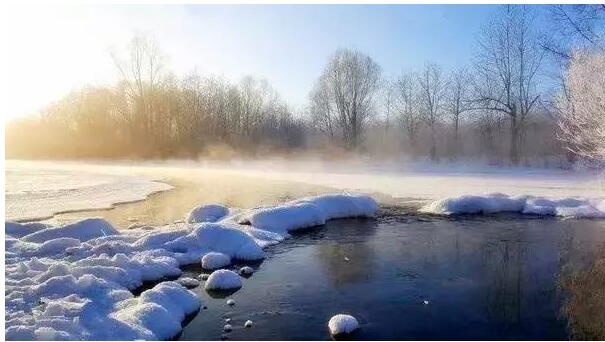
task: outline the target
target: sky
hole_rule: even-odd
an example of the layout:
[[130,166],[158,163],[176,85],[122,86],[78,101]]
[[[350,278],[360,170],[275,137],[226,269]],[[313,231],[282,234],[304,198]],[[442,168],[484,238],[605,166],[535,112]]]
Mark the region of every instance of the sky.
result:
[[180,76],[196,69],[203,74],[217,74],[235,82],[247,75],[265,78],[294,109],[305,107],[308,94],[330,55],[338,48],[353,48],[368,54],[383,68],[383,75],[388,76],[421,66],[428,61],[440,64],[446,71],[470,64],[478,35],[496,6],[484,5],[269,5],[220,6],[202,5],[131,5],[41,6],[16,6],[4,11],[2,45],[8,52],[2,67],[8,93],[2,104],[2,116],[9,119],[32,114],[45,105],[84,85],[102,85],[114,82],[118,76],[110,53],[123,51],[131,38],[138,33],[154,36],[167,59],[167,67]]

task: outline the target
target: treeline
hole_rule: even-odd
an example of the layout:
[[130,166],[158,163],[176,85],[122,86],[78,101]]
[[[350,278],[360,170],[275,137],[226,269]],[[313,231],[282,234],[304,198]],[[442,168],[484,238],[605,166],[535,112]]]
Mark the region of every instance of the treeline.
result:
[[7,127],[7,154],[15,156],[68,158],[73,157],[138,157],[149,158],[194,157],[211,149],[252,151],[260,146],[286,148],[301,146],[304,141],[304,124],[300,119],[296,119],[291,110],[266,81],[246,77],[236,85],[217,77],[204,77],[195,72],[181,79],[164,71],[163,58],[153,40],[137,36],[130,45],[129,58],[124,60],[114,55],[115,63],[122,79],[117,85],[109,87],[88,87],[72,93],[44,109],[38,117],[9,123]]
[[[535,23],[535,14],[529,6],[504,5],[496,11],[478,39],[478,48],[468,66],[448,73],[433,63],[392,76],[383,75],[380,66],[370,57],[358,51],[339,49],[331,56],[309,95],[309,103],[305,110],[295,113],[266,81],[246,77],[236,84],[221,78],[193,73],[179,79],[164,66],[164,57],[153,40],[145,37],[134,37],[125,56],[112,55],[121,81],[109,87],[88,87],[72,93],[41,111],[39,116],[8,123],[6,131],[7,158],[187,158],[204,156],[261,155],[278,151],[351,151],[379,155],[405,155],[432,159],[480,158],[495,163],[523,164],[539,159],[549,166],[573,162],[575,158],[603,159],[602,134],[605,120],[602,115],[602,103],[585,103],[591,99],[602,99],[603,58],[589,56],[602,56],[605,10],[597,5],[568,6],[556,5],[549,8],[550,18],[556,28],[545,35]],[[559,65],[559,90],[549,93],[543,83],[546,66]]]

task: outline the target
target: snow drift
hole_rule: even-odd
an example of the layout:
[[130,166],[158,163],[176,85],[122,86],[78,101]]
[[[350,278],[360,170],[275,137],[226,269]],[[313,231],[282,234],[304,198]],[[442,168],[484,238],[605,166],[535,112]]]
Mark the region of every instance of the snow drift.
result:
[[[291,230],[325,223],[327,219],[347,217],[372,217],[378,206],[370,197],[359,195],[326,195],[297,200],[276,207],[245,210],[238,213],[248,225],[237,224],[234,216],[221,216],[226,212],[218,206],[200,206],[192,210],[192,222],[158,227],[152,230],[142,229],[118,230],[104,219],[92,218],[56,227],[37,223],[24,224],[11,222],[5,222],[5,324],[5,340],[65,340],[69,339],[104,340],[167,339],[177,334],[185,317],[199,309],[201,302],[194,294],[181,285],[192,286],[198,285],[194,279],[181,278],[175,282],[162,280],[166,278],[175,279],[182,275],[181,266],[201,262],[202,256],[220,252],[226,258],[238,260],[259,260],[265,257],[263,246],[280,241]],[[212,273],[204,286],[210,289],[240,288],[243,278],[231,270],[219,270]],[[161,282],[136,298],[131,292],[147,282]]]
[[244,224],[249,224],[258,229],[272,233],[275,233],[283,237],[288,235],[287,233],[291,231],[325,224],[326,221],[331,219],[361,217],[373,217],[378,209],[378,204],[374,199],[366,195],[350,194],[331,194],[305,198],[289,202],[279,206],[271,207],[266,207],[254,209],[245,214],[240,218],[239,223]]
[[495,193],[497,194],[477,195],[469,195],[446,198],[433,202],[421,208],[419,211],[423,213],[442,215],[471,214],[488,214],[504,212],[515,212],[523,214],[545,215],[565,217],[590,218],[605,218],[605,200],[572,198],[549,199],[541,197],[523,196],[510,196],[503,194]]

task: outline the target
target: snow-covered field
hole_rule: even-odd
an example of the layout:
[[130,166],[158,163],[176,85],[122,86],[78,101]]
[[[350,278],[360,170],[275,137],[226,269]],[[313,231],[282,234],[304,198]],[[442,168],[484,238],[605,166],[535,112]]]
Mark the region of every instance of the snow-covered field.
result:
[[49,163],[14,161],[7,161],[5,168],[6,183],[5,194],[5,201],[6,219],[23,221],[50,217],[57,213],[89,209],[107,209],[116,204],[144,200],[147,196],[156,192],[172,189],[170,185],[153,181],[152,177],[137,176],[120,173],[112,173],[108,171],[96,171],[94,167],[81,167],[74,164]]

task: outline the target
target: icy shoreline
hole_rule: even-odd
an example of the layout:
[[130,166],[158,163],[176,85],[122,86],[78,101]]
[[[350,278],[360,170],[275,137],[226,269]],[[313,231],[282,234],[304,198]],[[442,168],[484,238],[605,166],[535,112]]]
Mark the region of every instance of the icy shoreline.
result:
[[163,177],[155,176],[138,176],[86,169],[81,170],[74,166],[56,165],[41,165],[31,162],[23,162],[9,161],[5,169],[7,187],[5,192],[6,206],[6,219],[20,222],[45,220],[61,214],[94,210],[107,210],[121,204],[143,201],[153,194],[174,189],[172,185],[158,181]]
[[[119,231],[103,219],[95,218],[57,227],[37,223],[25,224],[7,222],[5,228],[6,289],[5,316],[6,326],[5,339],[12,340],[53,339],[168,339],[179,333],[184,318],[199,309],[201,303],[194,293],[175,282],[164,281],[135,297],[132,292],[147,282],[155,282],[167,278],[178,278],[182,273],[181,266],[200,262],[202,256],[210,252],[224,253],[234,260],[259,260],[265,257],[264,247],[281,241],[289,236],[288,231],[322,224],[329,219],[349,217],[373,217],[379,206],[371,197],[362,195],[334,194],[300,199],[277,206],[241,210],[213,207],[212,215],[197,215],[195,223],[185,223],[159,227],[153,231],[137,230]],[[217,217],[217,213],[223,213],[224,217]]]

